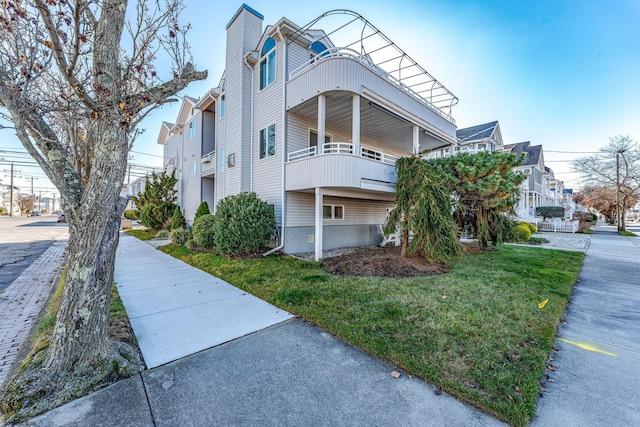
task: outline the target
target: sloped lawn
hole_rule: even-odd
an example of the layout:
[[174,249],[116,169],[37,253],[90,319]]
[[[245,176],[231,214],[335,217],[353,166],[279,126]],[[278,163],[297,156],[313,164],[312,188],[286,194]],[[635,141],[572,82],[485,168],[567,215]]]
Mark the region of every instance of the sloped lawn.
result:
[[[182,246],[169,245],[162,250],[309,321],[376,356],[390,361],[412,375],[417,376],[451,394],[515,426],[528,425],[535,413],[536,402],[554,340],[555,333],[585,254],[519,246],[500,246],[497,251],[468,254],[449,265],[452,272],[437,276],[394,279],[389,278],[336,276],[326,272],[321,264],[282,256],[254,259],[230,259],[191,251]],[[538,305],[547,299],[548,303],[541,309]]]

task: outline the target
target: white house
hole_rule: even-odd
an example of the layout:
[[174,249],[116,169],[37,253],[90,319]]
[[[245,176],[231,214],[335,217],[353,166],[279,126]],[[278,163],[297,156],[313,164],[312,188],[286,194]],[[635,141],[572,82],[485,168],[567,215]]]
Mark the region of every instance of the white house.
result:
[[175,123],[163,123],[157,141],[164,146],[164,163],[166,170],[177,170],[179,203],[189,224],[200,202],[206,200],[213,211],[219,199],[245,191],[252,191],[274,206],[279,233],[280,248],[287,253],[313,252],[318,260],[324,250],[341,247],[377,244],[382,240],[381,227],[389,210],[395,206],[396,158],[450,145],[456,141],[456,126],[450,110],[459,101],[451,92],[360,14],[344,10],[329,11],[303,27],[285,18],[265,27],[260,13],[243,4],[228,23],[225,62],[226,67],[217,87],[197,98],[185,97]]

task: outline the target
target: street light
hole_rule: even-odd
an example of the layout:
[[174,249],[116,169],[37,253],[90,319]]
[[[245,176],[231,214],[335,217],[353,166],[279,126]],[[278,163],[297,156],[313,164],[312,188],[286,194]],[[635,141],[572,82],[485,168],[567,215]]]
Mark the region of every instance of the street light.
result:
[[616,151],[616,213],[617,225],[618,231],[622,231],[622,217],[620,214],[620,187],[619,164],[619,155],[624,153],[627,149],[620,149]]

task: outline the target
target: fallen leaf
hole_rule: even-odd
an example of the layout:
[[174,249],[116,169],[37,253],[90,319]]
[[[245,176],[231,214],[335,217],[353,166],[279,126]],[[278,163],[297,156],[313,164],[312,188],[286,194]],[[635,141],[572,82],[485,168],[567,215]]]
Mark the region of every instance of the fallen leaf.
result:
[[540,303],[539,303],[538,307],[541,309],[542,309],[546,306],[549,301],[549,299],[547,299],[545,300]]
[[392,377],[397,379],[401,377],[401,374],[397,371],[392,371],[390,374]]

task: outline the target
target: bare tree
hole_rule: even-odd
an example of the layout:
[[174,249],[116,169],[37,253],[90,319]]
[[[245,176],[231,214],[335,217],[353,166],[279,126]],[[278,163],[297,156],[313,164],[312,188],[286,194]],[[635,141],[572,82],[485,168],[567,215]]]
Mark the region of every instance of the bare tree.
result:
[[[127,201],[119,194],[125,176],[128,153],[139,131],[138,125],[148,112],[166,102],[191,82],[206,78],[206,72],[198,72],[191,63],[186,36],[189,27],[180,25],[177,17],[184,8],[180,0],[137,0],[134,10],[127,14],[127,0],[3,0],[0,4],[0,115],[13,123],[17,136],[59,191],[68,222],[70,235],[64,289],[51,343],[44,357],[10,382],[0,403],[5,412],[18,411],[14,420],[40,412],[91,390],[106,379],[129,374],[139,369],[139,362],[123,343],[113,343],[108,340],[109,304],[120,218]],[[165,79],[156,64],[164,64]]]
[[34,208],[34,199],[31,195],[19,194],[17,196],[17,204],[20,211],[20,215],[24,215],[26,213],[31,212]]
[[580,158],[574,161],[573,169],[580,174],[582,183],[590,187],[607,188],[616,195],[616,206],[620,206],[617,214],[619,218],[618,229],[625,230],[625,210],[640,194],[640,146],[628,136],[620,135],[610,139],[609,145],[600,149],[600,153]]

